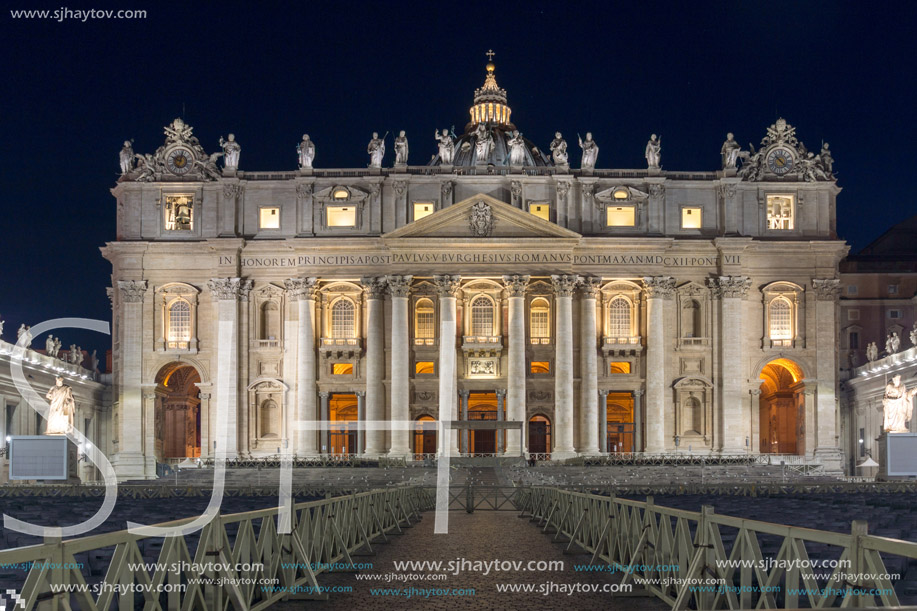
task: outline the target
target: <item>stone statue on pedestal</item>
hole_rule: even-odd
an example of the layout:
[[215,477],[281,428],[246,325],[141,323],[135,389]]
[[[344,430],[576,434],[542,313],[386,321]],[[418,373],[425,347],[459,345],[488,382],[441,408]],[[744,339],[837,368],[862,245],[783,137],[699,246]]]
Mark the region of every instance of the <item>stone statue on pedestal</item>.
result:
[[[917,346],[917,322],[915,322],[914,326],[909,335],[909,338],[913,346]],[[2,323],[0,323],[0,332],[2,332]]]
[[585,140],[578,136],[579,144],[583,152],[582,154],[581,167],[583,169],[594,169],[596,164],[599,148],[594,140],[591,132],[587,132]]
[[46,435],[66,435],[72,430],[75,410],[75,404],[71,387],[64,384],[63,377],[57,376],[56,385],[49,390],[46,396],[50,403],[50,407],[47,418]]
[[126,174],[133,170],[133,166],[134,154],[131,141],[125,141],[121,150],[120,149],[119,157],[121,173]]
[[826,141],[822,146],[821,152],[819,153],[817,163],[828,177],[833,176],[833,163],[834,161],[829,149],[829,145]]
[[900,345],[900,339],[895,331],[887,336],[886,345],[886,352],[890,355],[895,354],[899,351]]
[[219,143],[223,151],[224,157],[224,167],[227,169],[238,169],[241,147],[235,140],[234,134],[230,133],[225,141],[221,136]]
[[308,134],[304,134],[301,142],[297,146],[296,148],[299,160],[299,164],[300,168],[311,169],[315,155],[315,146]]
[[476,164],[481,165],[486,164],[493,149],[494,143],[491,133],[484,123],[479,123],[475,131],[476,141]]
[[657,134],[652,134],[645,148],[645,156],[649,169],[660,169],[661,157],[661,138],[657,138]]
[[510,165],[515,166],[521,166],[524,164],[525,156],[525,143],[520,132],[516,130],[511,138],[507,141],[510,151]]
[[0,319],[0,338],[2,338],[3,331],[5,322],[4,320]]
[[83,356],[81,348],[74,344],[71,344],[69,351],[69,362],[72,364],[81,365],[83,360]]
[[567,165],[568,163],[567,143],[562,137],[561,131],[555,132],[555,139],[550,143],[550,148],[555,165]]
[[435,131],[434,138],[438,141],[439,155],[442,165],[452,165],[454,154],[454,141],[447,129],[443,129],[441,135]]
[[56,349],[56,343],[53,335],[49,335],[46,339],[46,353],[48,357],[56,358],[57,354]]
[[395,160],[395,165],[407,165],[409,149],[407,139],[404,130],[401,130],[398,137],[396,137],[394,142]]
[[912,414],[912,399],[917,393],[917,387],[908,390],[901,382],[901,375],[893,376],[892,381],[887,384],[883,400],[884,420],[883,428],[886,433],[909,433],[908,425]]
[[381,168],[382,162],[385,152],[385,147],[384,140],[379,138],[377,132],[373,132],[372,138],[369,143],[367,148],[367,152],[370,156],[370,162],[369,167],[376,168]]
[[878,348],[876,342],[872,342],[867,345],[866,350],[866,357],[868,362],[872,362],[878,359]]
[[721,150],[722,169],[736,169],[739,156],[741,151],[741,146],[734,140],[734,136],[731,132],[727,134],[727,138],[722,145]]
[[[21,324],[20,328],[17,331],[17,345],[21,340],[23,348],[30,348],[32,340],[32,335],[30,330],[30,326],[24,325],[26,324]],[[25,336],[24,342],[22,340],[23,336]]]

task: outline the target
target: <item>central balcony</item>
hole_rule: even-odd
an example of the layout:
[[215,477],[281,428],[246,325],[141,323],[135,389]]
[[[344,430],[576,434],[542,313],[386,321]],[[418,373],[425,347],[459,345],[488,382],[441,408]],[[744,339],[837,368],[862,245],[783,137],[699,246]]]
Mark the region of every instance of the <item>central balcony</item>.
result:
[[465,335],[463,339],[462,349],[465,354],[469,356],[486,357],[494,357],[499,355],[503,350],[502,336],[475,336]]
[[628,336],[622,337],[604,336],[602,344],[603,353],[607,356],[619,356],[639,354],[643,351],[642,336]]
[[330,338],[322,337],[320,343],[320,349],[323,355],[327,358],[357,358],[363,355],[363,344],[361,338]]

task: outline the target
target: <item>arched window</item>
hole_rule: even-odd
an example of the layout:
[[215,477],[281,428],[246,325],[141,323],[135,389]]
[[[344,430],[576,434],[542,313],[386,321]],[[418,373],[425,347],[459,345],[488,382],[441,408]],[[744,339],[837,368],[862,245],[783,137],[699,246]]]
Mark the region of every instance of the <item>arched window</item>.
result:
[[430,299],[422,298],[417,301],[415,305],[415,339],[429,339],[431,340],[435,338],[435,312],[433,303]]
[[353,303],[346,299],[340,299],[332,305],[331,312],[331,336],[336,339],[351,338],[355,337],[355,312]]
[[769,321],[769,336],[771,340],[793,340],[793,327],[792,304],[784,297],[777,297],[771,301],[768,309]]
[[492,336],[494,333],[494,306],[492,301],[483,295],[474,299],[471,304],[471,335],[476,337],[485,336]]
[[168,307],[168,321],[167,325],[168,331],[168,347],[175,349],[187,349],[191,338],[191,307],[189,303],[183,299],[175,299]]
[[543,298],[539,298],[532,301],[530,308],[530,332],[532,343],[543,343],[539,340],[549,340],[551,335],[550,316],[550,307],[548,301]]
[[703,331],[701,321],[701,308],[699,304],[696,300],[690,299],[684,303],[682,314],[683,338],[692,338],[703,337]]
[[267,301],[261,305],[261,339],[266,340],[275,340],[279,338],[280,320],[279,309],[278,304],[274,301]]
[[630,302],[621,295],[612,299],[608,307],[608,333],[609,337],[630,337],[632,334],[632,328],[631,321],[632,315]]

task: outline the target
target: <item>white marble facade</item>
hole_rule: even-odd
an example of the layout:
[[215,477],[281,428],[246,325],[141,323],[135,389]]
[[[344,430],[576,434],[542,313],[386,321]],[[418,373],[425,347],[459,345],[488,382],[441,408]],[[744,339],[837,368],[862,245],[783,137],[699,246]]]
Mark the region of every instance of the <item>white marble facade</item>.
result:
[[[527,450],[562,458],[616,451],[723,453],[774,452],[820,457],[832,470],[841,466],[836,413],[836,307],[838,266],[848,247],[835,234],[836,181],[770,171],[761,159],[756,172],[576,169],[558,166],[421,166],[257,172],[238,170],[218,178],[206,173],[125,175],[112,191],[117,201],[117,240],[102,248],[113,267],[114,347],[113,462],[121,477],[151,477],[167,445],[172,458],[224,450],[230,457],[269,456],[288,448],[299,457],[343,451],[371,456],[469,452],[520,455]],[[370,431],[347,436],[298,430],[295,421],[327,418],[361,420],[471,419],[475,416],[526,423],[484,443],[455,434],[449,448],[406,431]],[[779,122],[770,142],[793,157],[796,140]],[[532,439],[532,419],[548,424],[551,436]],[[179,391],[169,385],[176,371],[183,371]],[[624,433],[608,432],[620,420]],[[164,417],[173,402],[178,416]]]

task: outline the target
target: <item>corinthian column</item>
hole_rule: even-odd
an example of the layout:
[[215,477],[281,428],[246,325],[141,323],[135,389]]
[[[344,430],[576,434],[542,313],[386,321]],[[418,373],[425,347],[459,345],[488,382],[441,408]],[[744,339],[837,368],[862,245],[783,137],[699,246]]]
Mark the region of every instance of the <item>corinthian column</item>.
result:
[[117,281],[120,292],[120,307],[122,314],[120,329],[121,335],[121,355],[122,383],[120,387],[120,412],[114,436],[118,443],[118,452],[112,463],[120,479],[140,479],[148,477],[155,477],[155,456],[149,457],[154,469],[151,473],[146,467],[143,454],[142,437],[138,433],[143,427],[142,372],[143,334],[142,329],[143,299],[147,289],[147,282],[143,280]]
[[555,349],[556,347],[555,366],[555,423],[557,435],[554,452],[551,458],[558,459],[570,458],[576,455],[573,443],[573,359],[572,296],[579,277],[574,275],[554,275],[551,280],[554,286],[557,315]]
[[[366,373],[366,421],[383,421],[385,408],[383,380],[385,370],[384,341],[383,298],[386,284],[383,278],[364,278],[360,281],[364,284],[367,301],[367,334],[365,367]],[[369,457],[379,457],[384,451],[384,430],[378,428],[366,430],[366,447],[365,454]]]
[[[318,420],[316,408],[317,390],[314,314],[316,291],[316,278],[291,278],[284,282],[292,301],[296,303],[298,312],[296,382],[296,404],[294,417],[296,422]],[[298,456],[313,456],[318,454],[317,430],[300,430],[294,423],[293,438],[293,451]]]
[[839,433],[835,407],[835,394],[837,370],[835,347],[836,338],[835,329],[837,310],[837,300],[840,284],[839,279],[813,279],[812,283],[816,296],[816,372],[817,376],[816,399],[816,444],[815,453],[828,472],[841,472],[843,457],[837,441]]
[[[580,453],[595,455],[599,453],[599,432],[596,427],[597,411],[596,395],[597,391],[597,336],[596,313],[596,295],[600,282],[599,278],[590,277],[582,279],[581,320],[582,325],[580,342],[581,350],[580,440]],[[554,341],[563,339],[559,337]]]
[[[507,420],[525,422],[525,413],[526,374],[525,369],[525,329],[524,294],[530,277],[526,275],[503,276],[508,296],[508,327]],[[506,435],[506,455],[519,456],[523,453],[522,442],[522,431],[518,429],[508,429]]]
[[[460,287],[460,276],[456,275],[433,276],[439,297],[440,314],[439,355],[439,422],[457,421],[455,340],[456,336],[456,294]],[[437,436],[439,447],[437,451],[441,455],[447,454],[458,455],[457,434],[452,429],[443,427]]]
[[714,420],[716,424],[715,431],[716,447],[724,453],[740,453],[745,451],[744,438],[750,435],[750,416],[746,411],[747,403],[744,399],[743,372],[743,320],[743,302],[747,297],[751,279],[744,276],[722,276],[710,280],[710,285],[714,290],[714,294],[721,299],[720,326],[720,388],[719,404]]
[[[391,421],[410,421],[409,398],[409,346],[408,323],[408,298],[412,276],[387,276],[387,281],[392,298],[391,351]],[[394,456],[407,457],[411,454],[409,442],[410,431],[406,429],[394,428],[391,433],[392,444],[389,453]]]
[[238,414],[239,395],[238,390],[238,354],[239,332],[238,309],[242,280],[238,278],[210,279],[209,287],[215,308],[214,317],[216,321],[215,335],[217,339],[216,348],[216,457],[231,459],[238,456],[239,419]]
[[665,370],[665,330],[663,300],[672,300],[674,292],[675,278],[661,276],[643,278],[647,300],[647,335],[646,368],[647,375],[646,390],[646,444],[645,451],[649,453],[660,453],[665,451],[665,386],[667,377]]

